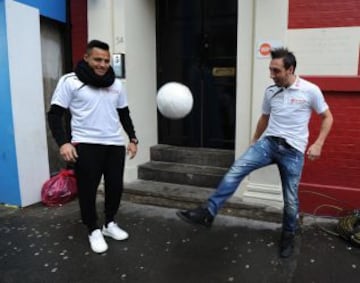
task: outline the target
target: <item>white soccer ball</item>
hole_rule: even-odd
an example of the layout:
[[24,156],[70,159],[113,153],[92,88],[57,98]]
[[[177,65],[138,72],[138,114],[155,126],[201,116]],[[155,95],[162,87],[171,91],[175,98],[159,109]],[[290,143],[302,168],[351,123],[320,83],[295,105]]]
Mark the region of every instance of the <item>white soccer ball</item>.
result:
[[162,115],[170,119],[179,119],[183,118],[191,112],[193,105],[193,97],[191,92],[189,88],[181,83],[173,82],[168,82],[161,87],[158,91],[156,100],[157,102],[158,109]]

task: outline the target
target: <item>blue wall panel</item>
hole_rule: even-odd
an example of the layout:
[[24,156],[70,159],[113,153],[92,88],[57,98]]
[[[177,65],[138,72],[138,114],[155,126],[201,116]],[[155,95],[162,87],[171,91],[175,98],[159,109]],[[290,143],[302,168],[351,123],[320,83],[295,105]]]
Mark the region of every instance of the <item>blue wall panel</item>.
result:
[[7,41],[5,4],[4,0],[0,0],[0,84],[1,88],[0,95],[0,132],[1,136],[0,141],[0,203],[4,203],[17,205],[21,205],[21,200],[18,173],[16,153],[14,133],[12,114],[9,69]]
[[15,0],[18,2],[23,3],[28,5],[39,9],[41,15],[55,20],[60,21],[65,23],[66,21],[66,0]]

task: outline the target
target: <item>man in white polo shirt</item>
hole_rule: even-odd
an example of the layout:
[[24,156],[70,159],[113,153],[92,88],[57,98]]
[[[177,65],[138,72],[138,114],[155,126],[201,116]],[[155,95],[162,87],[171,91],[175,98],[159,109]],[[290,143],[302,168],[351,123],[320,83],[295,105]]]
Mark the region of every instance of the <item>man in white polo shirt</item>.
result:
[[[103,236],[111,237],[116,240],[124,240],[128,238],[128,233],[119,227],[115,221],[115,216],[119,208],[123,187],[123,174],[126,151],[132,159],[136,154],[138,141],[136,137],[132,121],[129,114],[127,95],[121,81],[115,78],[115,74],[110,64],[110,54],[108,44],[97,40],[93,40],[88,43],[86,52],[83,58],[77,65],[74,71],[61,77],[54,92],[51,102],[51,107],[48,113],[49,126],[60,150],[61,155],[65,161],[74,163],[75,172],[77,181],[79,202],[82,221],[88,228],[90,246],[95,253],[102,253],[107,250],[108,246]],[[104,224],[101,230],[98,225],[96,207],[96,192],[102,176],[104,177],[105,196],[104,213]],[[66,109],[70,109],[71,117],[71,139],[67,138],[63,125],[62,117]],[[124,129],[130,141],[125,149],[126,142],[123,135]]]
[[[323,144],[332,126],[333,120],[332,115],[320,89],[315,85],[295,75],[296,59],[293,53],[284,48],[280,48],[271,51],[270,75],[275,84],[266,89],[263,101],[262,110],[251,145],[241,157],[235,161],[215,191],[210,197],[206,205],[194,209],[176,212],[178,216],[185,221],[210,227],[219,210],[227,199],[233,194],[244,177],[256,169],[272,164],[277,164],[281,177],[284,202],[282,233],[280,244],[280,257],[288,257],[292,255],[294,247],[294,238],[297,227],[298,210],[299,206],[298,189],[304,162],[305,153],[311,161],[320,157]],[[322,122],[318,136],[314,143],[306,150],[309,134],[308,125],[313,110],[322,117]]]

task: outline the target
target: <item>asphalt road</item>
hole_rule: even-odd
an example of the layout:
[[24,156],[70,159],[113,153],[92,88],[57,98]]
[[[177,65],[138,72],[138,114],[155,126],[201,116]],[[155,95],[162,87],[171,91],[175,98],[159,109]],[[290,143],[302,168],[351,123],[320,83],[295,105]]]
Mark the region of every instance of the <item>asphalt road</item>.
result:
[[[22,209],[17,209],[0,206],[0,282],[47,282],[51,283],[80,282],[91,282],[202,283],[241,282],[250,283],[272,283],[297,282],[305,283],[316,282],[320,283],[360,282],[360,248],[351,247],[341,239],[323,232],[315,225],[306,225],[301,236],[297,237],[297,246],[294,256],[289,259],[280,259],[278,255],[278,242],[280,235],[280,226],[276,224],[226,216],[218,216],[211,229],[195,227],[179,220],[172,209],[123,202],[117,218],[119,225],[130,233],[130,238],[123,242],[108,240],[109,250],[101,256],[90,251],[86,231],[80,221],[77,200],[60,207],[52,208],[45,207],[40,204]],[[102,197],[99,196],[98,209],[100,217],[102,209]]]

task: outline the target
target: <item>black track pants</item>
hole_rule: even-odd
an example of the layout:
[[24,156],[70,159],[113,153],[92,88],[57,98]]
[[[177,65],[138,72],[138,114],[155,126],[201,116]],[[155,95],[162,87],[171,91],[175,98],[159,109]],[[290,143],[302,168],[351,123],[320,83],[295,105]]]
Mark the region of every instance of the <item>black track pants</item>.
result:
[[123,177],[125,157],[125,146],[120,146],[89,144],[85,144],[81,143],[76,145],[77,152],[79,156],[75,164],[75,171],[77,180],[78,192],[78,196],[82,221],[91,231],[98,227],[97,222],[96,199],[97,189],[103,175],[104,176],[105,194],[105,205],[104,209],[105,217],[105,223],[113,221],[119,207],[123,189]]

